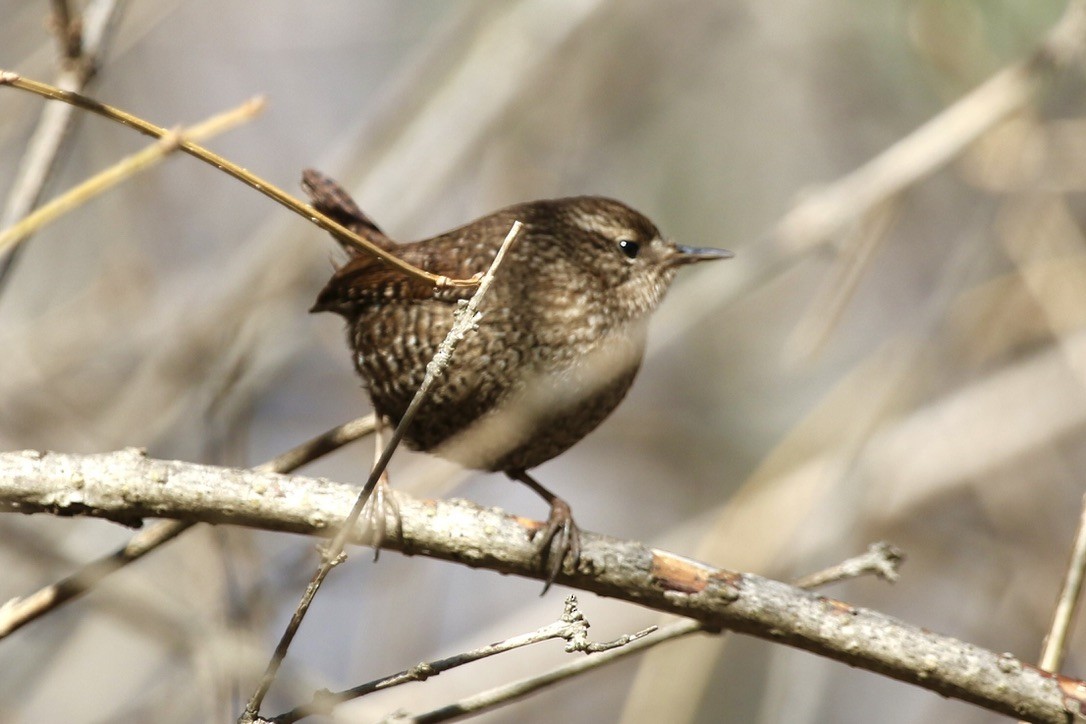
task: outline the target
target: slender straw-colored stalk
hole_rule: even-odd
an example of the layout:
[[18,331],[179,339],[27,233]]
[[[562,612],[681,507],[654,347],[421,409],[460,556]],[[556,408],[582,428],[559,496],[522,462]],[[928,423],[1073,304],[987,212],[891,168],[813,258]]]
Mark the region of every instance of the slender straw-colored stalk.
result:
[[[221,156],[183,137],[178,143],[179,149],[215,167],[260,192],[341,239],[353,244],[366,253],[378,257],[391,266],[410,276],[432,283],[438,287],[475,287],[478,283],[477,279],[453,279],[421,270],[369,242],[312,207]],[[24,78],[18,74],[0,69],[0,86],[7,85],[51,99],[61,101],[92,112],[156,138],[163,138],[169,131],[131,114],[77,93],[65,91],[45,83]]]

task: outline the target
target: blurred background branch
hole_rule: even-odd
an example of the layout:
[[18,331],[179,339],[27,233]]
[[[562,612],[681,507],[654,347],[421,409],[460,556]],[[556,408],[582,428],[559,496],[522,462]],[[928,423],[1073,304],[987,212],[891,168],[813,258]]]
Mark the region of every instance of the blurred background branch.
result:
[[[61,55],[60,67],[54,85],[66,91],[81,92],[98,70],[100,60],[106,53],[112,32],[124,9],[124,0],[93,0],[82,14],[75,14],[68,0],[54,0],[51,21]],[[0,215],[0,229],[7,229],[28,214],[37,204],[62,156],[64,143],[75,120],[74,108],[45,106],[42,110],[39,122],[27,145]],[[7,280],[20,253],[18,248],[0,250],[0,299],[3,295]]]

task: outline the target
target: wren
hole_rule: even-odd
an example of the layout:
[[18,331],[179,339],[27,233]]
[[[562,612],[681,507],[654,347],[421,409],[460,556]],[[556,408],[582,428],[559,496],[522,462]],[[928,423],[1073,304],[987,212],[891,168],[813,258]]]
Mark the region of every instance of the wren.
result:
[[[451,361],[404,434],[410,448],[430,452],[475,469],[503,472],[530,487],[552,506],[547,523],[533,535],[548,587],[567,562],[575,568],[580,551],[579,533],[567,503],[537,482],[527,471],[564,452],[598,426],[625,397],[644,357],[647,321],[662,300],[680,266],[733,256],[728,250],[683,247],[665,239],[648,218],[617,200],[592,196],[533,201],[510,206],[435,237],[397,245],[377,227],[333,180],[307,169],[301,182],[314,207],[374,244],[427,271],[452,278],[467,278],[487,270],[515,220],[525,225],[506,255],[482,304],[477,328],[461,341]],[[333,273],[310,311],[331,311],[344,317],[355,364],[378,416],[397,424],[422,382],[426,366],[451,328],[458,300],[470,298],[473,289],[443,288],[409,277],[347,243],[342,243],[350,258]]]

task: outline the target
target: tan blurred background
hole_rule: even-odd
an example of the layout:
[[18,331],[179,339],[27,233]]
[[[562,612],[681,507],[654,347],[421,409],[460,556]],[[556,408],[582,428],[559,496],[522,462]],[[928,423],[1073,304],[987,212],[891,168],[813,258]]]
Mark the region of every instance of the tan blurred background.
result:
[[[1086,252],[1082,231],[1086,177],[1086,87],[1078,68],[1047,79],[1035,101],[944,166],[810,253],[784,251],[772,231],[801,195],[858,167],[1006,65],[1028,56],[1060,15],[1064,3],[975,0],[890,2],[614,1],[241,2],[130,2],[91,94],[165,126],[194,122],[259,93],[270,102],[261,118],[208,145],[292,192],[303,167],[315,166],[342,180],[368,212],[397,239],[419,239],[516,200],[585,193],[613,195],[642,210],[679,242],[735,249],[736,261],[682,274],[653,326],[653,350],[630,397],[600,430],[537,474],[570,502],[584,528],[647,542],[725,566],[786,578],[823,567],[887,538],[909,554],[897,586],[867,580],[831,590],[835,596],[992,649],[1035,660],[1051,613],[1086,482]],[[367,410],[335,316],[305,314],[329,270],[335,246],[320,231],[210,167],[180,156],[53,225],[31,241],[0,294],[0,447],[89,452],[144,445],[155,456],[233,465],[251,465]],[[253,682],[236,678],[239,665],[262,665],[316,562],[312,540],[239,530],[200,528],[119,574],[95,592],[0,643],[0,721],[232,721]],[[861,722],[996,721],[994,714],[760,640],[677,642],[482,717],[488,721]],[[416,558],[357,551],[321,593],[265,710],[272,714],[307,699],[316,687],[340,688],[538,627],[561,614],[562,587],[539,600],[539,584]],[[123,543],[131,532],[101,521],[0,518],[0,601],[30,592]],[[416,713],[566,660],[554,642],[342,706],[343,721],[373,721],[401,708]],[[498,476],[462,476],[408,453],[393,462],[392,483],[421,495],[455,495],[538,518],[546,511],[532,494]],[[55,42],[43,25],[49,3],[0,0],[0,66],[45,81],[55,75]],[[89,115],[80,119],[50,196],[146,143],[137,134]],[[0,195],[6,194],[43,101],[0,88]],[[651,611],[582,594],[582,607],[602,641],[658,621]],[[373,451],[363,442],[304,470],[339,481],[362,482]],[[1066,672],[1083,676],[1082,637],[1073,639]]]

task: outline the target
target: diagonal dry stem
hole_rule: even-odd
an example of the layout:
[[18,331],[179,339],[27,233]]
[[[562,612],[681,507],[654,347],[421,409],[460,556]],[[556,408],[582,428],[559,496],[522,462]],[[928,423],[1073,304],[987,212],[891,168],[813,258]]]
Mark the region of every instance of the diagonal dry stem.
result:
[[1066,644],[1081,598],[1084,578],[1086,578],[1086,497],[1084,496],[1082,513],[1072,548],[1070,559],[1054,613],[1049,633],[1045,640],[1039,663],[1041,670],[1053,672],[1059,671],[1066,653]]
[[[363,252],[377,257],[389,265],[410,276],[433,284],[438,287],[476,287],[478,279],[459,280],[433,274],[418,268],[369,242],[307,204],[223,157],[187,139],[181,139],[178,144],[179,149],[215,167],[258,191],[339,238],[357,246]],[[70,104],[130,127],[144,134],[157,138],[165,137],[169,131],[122,110],[102,103],[81,94],[62,90],[48,84],[23,78],[16,73],[0,69],[0,86],[6,85]]]
[[291,644],[320,586],[331,570],[343,560],[343,551],[365,506],[416,413],[427,397],[431,388],[447,367],[457,344],[474,328],[478,321],[478,307],[485,296],[504,257],[522,229],[521,221],[514,221],[495,257],[470,300],[456,311],[456,320],[434,357],[427,365],[423,381],[396,427],[364,486],[359,493],[351,510],[338,529],[336,534],[323,550],[321,563],[307,587],[270,660],[264,674],[239,720],[244,723],[255,721],[265,697],[273,682]]
[[74,187],[62,195],[39,207],[10,227],[0,230],[0,255],[5,253],[28,237],[64,214],[112,188],[138,173],[150,168],[179,148],[184,141],[204,140],[229,130],[253,118],[263,110],[265,104],[263,98],[253,98],[235,108],[212,117],[190,128],[170,131],[146,148],[125,158]]

